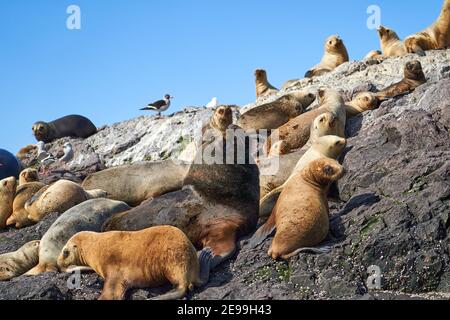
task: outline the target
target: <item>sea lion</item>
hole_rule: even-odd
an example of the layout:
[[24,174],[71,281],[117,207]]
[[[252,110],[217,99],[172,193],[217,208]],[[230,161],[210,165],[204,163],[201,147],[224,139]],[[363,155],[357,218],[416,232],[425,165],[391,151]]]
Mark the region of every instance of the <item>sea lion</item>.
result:
[[188,170],[189,164],[182,162],[176,162],[169,159],[163,161],[139,163],[110,168],[90,175],[83,181],[82,186],[85,190],[93,190],[98,189],[105,190],[108,195],[107,197],[114,200],[123,201],[132,206],[137,206],[149,198],[156,197],[169,192],[181,189],[183,180]]
[[422,67],[420,62],[416,60],[405,63],[404,72],[404,77],[401,81],[390,86],[382,90],[375,94],[376,97],[381,100],[385,100],[396,97],[400,95],[408,94],[414,91],[418,87],[423,84],[427,81],[423,72]]
[[374,59],[382,59],[383,57],[383,55],[381,51],[377,50],[372,50],[365,56],[363,60]]
[[0,281],[7,281],[22,275],[26,272],[32,268],[38,263],[39,251],[39,241],[31,241],[23,246],[19,249],[17,251],[0,255]]
[[25,210],[25,204],[38,192],[46,185],[39,182],[31,182],[20,185],[17,189],[13,204],[13,210],[11,215],[8,219],[6,223],[7,226],[15,225],[16,228],[22,228],[33,224],[34,222],[28,219],[29,212]]
[[374,110],[378,108],[380,101],[374,93],[368,92],[362,92],[357,95],[354,99],[349,102],[346,102],[346,115],[347,119],[354,117],[360,114],[370,110]]
[[63,270],[71,266],[85,266],[90,267],[101,277],[105,280],[103,290],[99,300],[124,300],[126,293],[129,289],[136,288],[157,287],[169,282],[176,288],[167,294],[157,297],[158,300],[170,300],[183,298],[189,290],[202,286],[206,283],[200,279],[200,266],[195,248],[183,232],[175,227],[166,226],[150,228],[136,232],[109,232],[105,233],[81,232],[72,237],[64,247],[59,256],[58,261],[59,268]]
[[78,115],[69,115],[53,121],[48,123],[41,121],[37,122],[32,126],[32,130],[35,137],[37,141],[42,141],[46,143],[49,143],[57,139],[67,137],[77,138],[81,138],[85,139],[93,135],[97,132],[97,128],[95,126],[90,120],[85,117]]
[[0,180],[10,177],[14,177],[17,179],[19,176],[21,169],[21,165],[16,157],[12,154],[6,150],[2,149],[0,149]]
[[393,30],[383,26],[381,26],[377,29],[380,40],[380,43],[384,58],[385,57],[393,57],[406,55],[407,51],[404,43],[400,39],[396,32]]
[[201,148],[197,151],[196,160],[190,165],[189,170],[184,180],[182,189],[145,202],[139,207],[115,216],[105,224],[103,231],[135,231],[159,225],[171,225],[177,227],[183,231],[197,248],[206,250],[210,248],[214,256],[209,267],[212,269],[233,255],[237,248],[236,243],[238,239],[251,233],[256,228],[259,208],[259,170],[252,157],[247,138],[242,129],[235,131],[239,136],[222,139],[223,133],[217,134],[215,140],[203,144]]
[[305,78],[311,78],[319,76],[332,71],[339,66],[344,63],[349,61],[349,56],[346,48],[342,40],[339,36],[334,35],[329,37],[328,37],[325,43],[325,50],[324,54],[320,63],[309,70],[305,73]]
[[294,118],[305,112],[315,99],[315,94],[304,91],[297,91],[285,95],[272,102],[261,105],[250,110],[242,114],[238,122],[238,126],[244,129],[245,131],[267,129],[267,130],[276,129],[283,125],[293,118]]
[[[309,141],[301,148],[292,152],[275,157],[269,157],[261,160],[258,164],[261,173],[260,180],[260,197],[262,198],[270,192],[285,183],[294,169],[299,160],[317,139],[321,137],[336,134],[337,126],[336,117],[331,113],[327,112],[318,116],[314,121],[311,128]],[[273,174],[262,174],[272,168],[278,165],[278,170]]]
[[271,151],[272,141],[281,141],[286,144],[284,149],[285,153],[303,147],[308,141],[310,137],[311,125],[318,116],[329,111],[337,118],[336,131],[332,134],[345,138],[346,111],[344,101],[341,95],[337,91],[328,89],[320,88],[318,94],[318,98],[321,103],[320,107],[307,112],[291,120],[271,134],[266,143],[266,152],[270,155],[276,155]]
[[14,177],[10,177],[0,181],[0,231],[6,227],[6,222],[12,213],[14,197],[16,192],[16,188],[17,182]]
[[108,195],[104,190],[94,190],[86,191],[80,186],[72,181],[64,180],[59,180],[52,185],[41,188],[25,205],[25,209],[29,214],[27,218],[34,222],[39,222],[47,215],[54,212],[63,213],[69,209],[81,203],[90,199],[105,197]]
[[279,90],[270,84],[267,79],[267,74],[265,70],[261,69],[256,69],[255,73],[256,95],[257,99],[261,97],[267,96],[278,93]]
[[313,161],[286,184],[269,219],[256,233],[249,243],[253,247],[258,245],[276,229],[276,233],[268,253],[275,260],[281,257],[286,260],[300,252],[320,244],[327,237],[329,230],[329,209],[326,191],[332,183],[337,181],[344,175],[344,169],[337,161],[330,159],[322,158]]
[[289,184],[292,179],[308,165],[308,164],[317,159],[326,158],[337,160],[346,146],[346,139],[336,136],[324,136],[319,138],[318,138],[300,159],[291,173],[291,174],[284,184],[274,189],[262,198],[260,202],[260,217],[270,216],[275,205],[284,187]]
[[106,220],[115,214],[129,210],[129,206],[123,202],[100,198],[86,201],[68,210],[57,219],[43,236],[40,243],[39,256],[39,264],[27,273],[27,275],[36,275],[45,272],[54,272],[58,271],[57,262],[58,257],[64,246],[71,237],[81,231],[92,231],[97,232],[101,231],[102,226]]
[[35,145],[27,145],[19,150],[16,155],[16,156],[20,161],[24,161],[28,159],[33,151],[37,150],[37,146]]
[[39,175],[37,170],[32,168],[27,168],[20,173],[19,178],[19,186],[20,186],[26,183],[33,182],[39,182]]
[[415,53],[424,56],[426,51],[431,50],[444,49],[450,46],[450,0],[445,0],[441,11],[440,15],[437,20],[434,24],[423,31],[416,34],[410,36],[405,39],[405,43],[406,49],[408,53]]

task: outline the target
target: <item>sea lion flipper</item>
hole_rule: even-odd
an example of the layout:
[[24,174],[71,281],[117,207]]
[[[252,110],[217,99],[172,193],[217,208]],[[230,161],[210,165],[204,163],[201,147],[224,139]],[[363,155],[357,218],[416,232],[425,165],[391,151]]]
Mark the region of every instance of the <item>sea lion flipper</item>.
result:
[[260,203],[260,207],[259,216],[262,217],[266,217],[270,216],[281,193],[283,189],[283,185],[273,190],[262,198]]
[[165,294],[155,297],[149,300],[164,300],[162,301],[175,300],[181,299],[186,295],[187,289],[187,288],[181,287],[178,288],[173,290]]
[[307,253],[320,254],[329,253],[332,249],[332,247],[331,246],[323,245],[325,246],[315,248],[313,247],[309,247],[301,248],[288,255],[284,255],[282,258],[285,260],[289,259],[301,253]]
[[266,238],[273,234],[276,228],[275,214],[272,214],[269,219],[264,225],[259,228],[250,240],[249,243],[250,248],[255,248],[261,244]]
[[207,247],[202,250],[199,255],[199,260],[200,270],[199,279],[197,283],[196,284],[197,287],[201,287],[207,284],[209,280],[210,273],[211,267],[211,262],[213,258],[213,252],[211,248]]
[[48,185],[43,187],[38,191],[38,192],[34,194],[32,198],[28,201],[27,201],[26,205],[30,206],[31,205],[40,198],[40,197],[46,190],[50,188],[50,186]]

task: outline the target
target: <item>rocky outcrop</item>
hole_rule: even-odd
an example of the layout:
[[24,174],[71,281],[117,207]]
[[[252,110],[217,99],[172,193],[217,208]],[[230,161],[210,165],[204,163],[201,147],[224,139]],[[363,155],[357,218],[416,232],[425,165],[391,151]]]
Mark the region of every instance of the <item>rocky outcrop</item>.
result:
[[[318,255],[301,254],[287,262],[275,262],[267,256],[271,238],[255,249],[249,249],[244,238],[237,256],[214,272],[208,285],[189,295],[193,299],[439,299],[449,299],[450,289],[450,50],[430,52],[423,59],[413,55],[388,59],[381,63],[371,60],[346,63],[327,75],[309,80],[295,81],[281,93],[307,88],[314,90],[321,86],[330,86],[341,90],[349,101],[359,91],[381,89],[401,79],[405,62],[414,59],[420,59],[428,81],[411,94],[384,102],[378,109],[349,120],[347,124],[348,146],[341,160],[348,173],[338,184],[340,203],[331,203],[331,228],[328,243],[333,247],[330,253]],[[149,117],[143,117],[107,127],[86,141],[78,141],[80,153],[70,166],[82,172],[85,165],[93,170],[124,163],[159,159],[180,154],[188,143],[192,138],[191,134],[209,118],[211,110],[190,109],[159,121]],[[101,291],[102,281],[94,274],[81,275],[81,289],[69,290],[67,284],[68,275],[60,274],[46,274],[33,278],[20,277],[0,284],[0,299],[95,299]],[[15,250],[27,241],[38,239],[54,215],[37,225],[20,231],[10,230],[0,234],[0,253]],[[375,265],[381,272],[381,292],[367,287],[368,269]],[[146,299],[168,289],[138,290],[131,293],[132,299]],[[57,142],[50,148],[57,148],[61,142]],[[254,103],[245,107],[252,108]]]

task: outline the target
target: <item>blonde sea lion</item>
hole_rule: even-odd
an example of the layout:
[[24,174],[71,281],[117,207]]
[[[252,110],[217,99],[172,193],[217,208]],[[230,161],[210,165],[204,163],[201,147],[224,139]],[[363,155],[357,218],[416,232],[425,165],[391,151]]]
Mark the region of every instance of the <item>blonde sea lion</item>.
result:
[[354,117],[360,114],[370,110],[374,110],[378,108],[380,101],[374,93],[368,92],[362,92],[357,95],[352,101],[346,103],[346,115],[347,119]]
[[38,192],[46,185],[39,182],[29,182],[21,185],[17,188],[13,204],[13,210],[11,215],[8,219],[6,223],[7,226],[15,225],[16,228],[22,228],[33,224],[35,223],[28,218],[29,213],[25,209],[25,204]]
[[[260,244],[269,235],[276,229],[276,233],[268,253],[275,260],[279,258],[288,259],[302,251],[311,250],[315,250],[311,248],[321,243],[327,237],[329,230],[329,209],[326,191],[332,183],[337,181],[344,175],[344,168],[335,160],[322,158],[313,161],[286,184],[268,221],[259,229],[251,240],[250,245],[254,247]],[[321,252],[318,248],[316,252]]]
[[380,43],[384,58],[385,57],[393,57],[406,55],[407,51],[404,43],[400,39],[396,32],[393,30],[383,26],[381,26],[377,29],[380,40]]
[[6,222],[12,213],[13,209],[14,195],[15,197],[17,181],[14,177],[10,177],[0,181],[0,231],[6,227]]
[[305,78],[310,78],[323,75],[324,74],[332,71],[339,66],[344,63],[349,61],[349,56],[346,48],[342,40],[339,36],[335,35],[328,37],[325,43],[325,50],[324,54],[320,63],[309,70],[305,73]]
[[57,139],[66,137],[81,138],[85,139],[91,136],[97,132],[97,128],[95,126],[90,120],[85,117],[78,115],[69,115],[53,121],[48,123],[46,122],[40,121],[33,124],[32,129],[34,135],[37,141],[42,141],[46,143],[49,143]]
[[291,174],[284,184],[273,190],[265,196],[261,198],[260,207],[260,217],[265,217],[270,215],[284,187],[289,184],[292,179],[315,159],[326,158],[337,160],[346,146],[346,139],[336,136],[324,136],[319,138],[318,138],[300,159],[291,173]]
[[86,231],[100,232],[104,222],[115,214],[129,210],[129,206],[123,202],[102,198],[86,201],[68,210],[64,213],[54,222],[41,239],[39,251],[39,264],[25,274],[30,276],[35,275],[45,272],[54,272],[58,271],[57,262],[58,257],[64,246],[71,237],[79,232]]
[[159,196],[163,194],[181,189],[183,180],[189,168],[188,164],[180,161],[176,162],[170,159],[161,161],[138,163],[110,168],[90,175],[83,181],[82,186],[85,190],[92,190],[99,189],[107,192],[107,197],[114,200],[123,201],[132,206],[137,206],[147,199]]
[[159,225],[172,225],[183,231],[197,248],[206,250],[210,248],[214,257],[211,262],[210,269],[214,268],[235,253],[238,239],[251,233],[256,228],[259,208],[259,170],[252,157],[247,138],[241,129],[238,133],[244,136],[222,138],[224,133],[217,134],[215,140],[203,144],[197,152],[196,159],[191,165],[184,181],[182,190],[173,192],[142,203],[139,207],[115,216],[105,223],[103,231],[135,231]]
[[382,59],[383,57],[383,55],[381,51],[377,50],[372,50],[365,56],[363,60],[374,59]]
[[282,141],[286,144],[284,148],[286,152],[301,148],[307,143],[310,137],[311,126],[316,118],[323,113],[330,112],[337,118],[336,128],[336,132],[332,134],[345,138],[346,111],[344,101],[341,95],[334,90],[320,88],[318,94],[319,99],[322,103],[319,108],[307,112],[291,120],[273,133],[268,139],[266,143],[266,152],[271,155],[274,155],[271,150],[272,141]]
[[256,69],[255,73],[256,95],[257,99],[261,97],[267,96],[278,93],[279,90],[270,84],[267,79],[267,74],[265,70],[261,69]]
[[404,71],[404,77],[401,81],[390,86],[382,90],[375,94],[376,97],[381,100],[384,100],[396,97],[400,95],[408,94],[414,91],[418,87],[423,84],[427,81],[422,69],[421,63],[416,60],[405,63]]
[[[274,166],[278,166],[278,170],[273,174],[261,174],[260,179],[260,197],[262,198],[270,192],[285,183],[294,169],[299,160],[317,139],[324,136],[333,135],[337,132],[336,127],[337,122],[336,117],[331,113],[327,112],[318,116],[314,121],[311,127],[310,138],[308,142],[300,149],[275,157],[269,157],[264,159],[258,163],[261,173],[264,173],[269,168],[273,168]],[[286,151],[279,150],[284,153]]]
[[450,0],[445,0],[441,11],[440,15],[434,24],[423,31],[416,34],[410,36],[405,39],[405,43],[406,49],[408,53],[415,53],[424,56],[426,51],[431,50],[444,49],[450,46]]
[[32,168],[27,168],[20,173],[19,178],[19,186],[20,186],[26,183],[35,182],[39,182],[39,175],[37,170]]
[[16,155],[17,158],[21,161],[23,161],[27,159],[33,151],[37,150],[37,146],[35,145],[27,145],[19,150]]
[[21,248],[14,252],[0,255],[0,281],[7,281],[22,275],[26,272],[32,268],[38,263],[39,241],[32,241],[21,247]]
[[25,209],[29,214],[27,218],[34,222],[39,222],[47,215],[54,212],[63,213],[69,209],[81,203],[90,199],[105,197],[108,195],[104,190],[96,190],[86,191],[80,186],[72,181],[64,180],[59,180],[52,185],[41,188],[25,205]]
[[304,91],[297,91],[285,95],[272,102],[258,106],[242,114],[238,122],[238,126],[244,129],[245,131],[267,129],[267,130],[276,129],[286,123],[291,119],[296,117],[305,112],[315,99],[315,94]]
[[170,300],[183,298],[188,291],[205,284],[200,277],[200,266],[195,248],[183,232],[175,227],[166,226],[150,228],[136,232],[109,232],[105,233],[83,232],[77,234],[70,239],[63,249],[58,259],[58,266],[63,270],[71,266],[85,266],[90,267],[101,277],[105,280],[103,290],[99,300],[124,300],[127,290],[134,288],[158,287],[168,282],[172,284],[175,289],[167,294],[157,297],[158,300]]

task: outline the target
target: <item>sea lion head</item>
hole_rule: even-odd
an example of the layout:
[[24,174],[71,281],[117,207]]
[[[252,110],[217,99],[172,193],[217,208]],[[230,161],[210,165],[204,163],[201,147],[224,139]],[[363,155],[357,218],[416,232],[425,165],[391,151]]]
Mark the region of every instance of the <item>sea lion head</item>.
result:
[[374,109],[378,108],[380,101],[373,93],[369,92],[362,92],[357,95],[354,99],[355,105],[362,111],[374,110]]
[[267,81],[267,74],[265,70],[263,69],[257,69],[256,68],[255,73],[256,80],[264,82],[265,81]]
[[34,135],[38,142],[39,141],[47,140],[49,132],[49,128],[48,123],[40,121],[42,122],[37,122],[32,126],[32,130]]
[[388,28],[383,26],[381,26],[377,29],[379,37],[382,42],[386,42],[392,40],[400,40],[400,39],[396,32],[391,29]]
[[327,112],[320,115],[315,119],[313,123],[312,132],[311,136],[313,136],[320,137],[328,135],[329,133],[333,131],[337,124],[337,119],[335,115],[329,112]]
[[214,111],[213,120],[213,121],[215,125],[220,131],[225,132],[228,128],[233,122],[233,115],[232,110],[230,106],[220,106]]
[[71,238],[66,244],[62,250],[57,260],[57,265],[61,271],[66,271],[69,267],[74,266],[84,266],[81,261],[79,251],[79,243],[80,239],[84,237],[85,232],[80,232]]
[[27,168],[21,172],[19,178],[20,184],[22,184],[32,182],[38,182],[39,180],[39,175],[37,170],[32,168]]
[[343,99],[341,95],[338,91],[332,89],[324,88],[326,87],[322,87],[320,88],[319,88],[317,96],[319,101],[319,105],[323,105],[324,104],[338,101],[343,103]]
[[331,135],[327,135],[319,138],[317,140],[313,145],[314,148],[319,151],[324,155],[328,157],[333,159],[337,159],[340,155],[346,146],[347,142],[345,138],[340,137]]
[[333,35],[329,37],[328,37],[325,44],[325,51],[330,53],[341,52],[342,52],[342,49],[345,48],[343,41],[338,35]]
[[327,158],[321,158],[313,161],[302,171],[302,177],[307,181],[319,186],[323,187],[327,187],[332,183],[338,181],[344,175],[345,171],[343,166],[342,166],[335,160]]
[[417,80],[421,80],[425,79],[425,77],[421,64],[418,60],[412,60],[414,61],[410,61],[405,64],[404,73],[405,78],[410,79]]
[[10,178],[6,178],[0,181],[0,193],[2,194],[6,194],[12,197],[14,197],[17,185],[17,181],[15,177],[8,177]]

